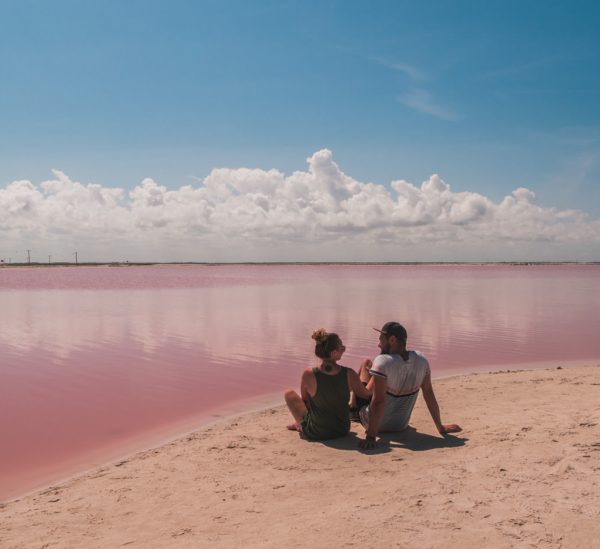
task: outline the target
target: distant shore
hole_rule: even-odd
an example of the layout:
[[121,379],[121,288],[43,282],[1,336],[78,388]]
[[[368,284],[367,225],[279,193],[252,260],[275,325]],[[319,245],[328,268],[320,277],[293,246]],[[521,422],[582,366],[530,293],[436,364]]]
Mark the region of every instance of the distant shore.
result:
[[232,262],[195,262],[191,261],[175,262],[139,262],[117,261],[115,262],[56,262],[46,263],[42,262],[20,263],[1,263],[0,267],[62,267],[105,266],[119,267],[177,265],[224,266],[247,265],[251,266],[272,265],[341,265],[358,266],[362,265],[369,266],[385,265],[396,266],[430,266],[441,265],[445,266],[460,265],[472,266],[485,265],[527,266],[548,265],[600,265],[600,261],[500,261],[448,262],[439,261],[427,262],[352,262],[348,261],[332,262]]
[[106,465],[63,483],[0,506],[0,547],[28,547],[47,543],[63,546],[210,547],[320,547],[336,545],[415,547],[591,547],[600,536],[600,408],[600,365],[463,375],[434,381],[444,421],[460,423],[464,431],[444,439],[437,434],[422,399],[418,403],[409,429],[401,434],[383,436],[375,452],[359,452],[355,444],[364,431],[355,424],[349,437],[325,443],[308,443],[284,428],[289,415],[282,406],[227,419],[160,447]]

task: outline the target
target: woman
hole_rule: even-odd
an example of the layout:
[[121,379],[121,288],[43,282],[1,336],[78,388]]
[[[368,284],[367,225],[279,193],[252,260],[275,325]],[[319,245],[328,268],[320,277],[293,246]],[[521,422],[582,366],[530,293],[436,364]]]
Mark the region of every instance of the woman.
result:
[[309,440],[325,440],[345,436],[350,431],[349,403],[350,389],[361,398],[370,398],[371,394],[363,385],[355,371],[338,364],[345,350],[343,343],[336,333],[327,333],[324,329],[318,329],[312,335],[315,343],[315,355],[322,360],[318,367],[306,369],[301,378],[301,396],[292,390],[285,392],[286,403],[295,421],[287,429],[299,431],[303,437]]

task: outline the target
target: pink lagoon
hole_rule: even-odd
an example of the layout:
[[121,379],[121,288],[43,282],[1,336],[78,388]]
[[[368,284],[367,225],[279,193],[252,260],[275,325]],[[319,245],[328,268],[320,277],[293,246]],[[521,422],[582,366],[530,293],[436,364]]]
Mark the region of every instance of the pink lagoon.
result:
[[288,387],[296,388],[302,368],[314,364],[310,334],[318,326],[340,333],[348,348],[344,364],[356,368],[362,359],[377,353],[377,335],[372,329],[393,318],[408,328],[410,346],[427,354],[435,377],[474,371],[599,363],[600,266],[568,264],[548,265],[169,265],[117,267],[0,268],[0,500],[6,500],[118,456],[156,444],[229,414],[283,402],[279,394]]

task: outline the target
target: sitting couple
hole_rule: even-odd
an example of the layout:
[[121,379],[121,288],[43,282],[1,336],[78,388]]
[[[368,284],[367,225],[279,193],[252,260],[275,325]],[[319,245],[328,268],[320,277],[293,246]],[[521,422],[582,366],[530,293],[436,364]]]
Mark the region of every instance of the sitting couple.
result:
[[420,389],[435,424],[440,434],[457,432],[462,429],[456,424],[442,424],[439,407],[433,389],[428,361],[420,352],[406,350],[407,332],[398,322],[388,322],[379,331],[379,348],[382,352],[373,361],[367,360],[362,363],[358,375],[354,370],[337,364],[346,349],[338,335],[321,329],[314,332],[312,338],[316,341],[315,354],[323,362],[317,367],[306,370],[302,373],[300,395],[291,390],[285,393],[286,403],[295,421],[288,429],[300,431],[303,437],[309,440],[325,440],[345,436],[350,431],[350,391],[352,391],[352,404],[361,406],[357,414],[366,431],[365,440],[360,441],[359,446],[364,449],[374,448],[378,432],[402,431],[406,428]]

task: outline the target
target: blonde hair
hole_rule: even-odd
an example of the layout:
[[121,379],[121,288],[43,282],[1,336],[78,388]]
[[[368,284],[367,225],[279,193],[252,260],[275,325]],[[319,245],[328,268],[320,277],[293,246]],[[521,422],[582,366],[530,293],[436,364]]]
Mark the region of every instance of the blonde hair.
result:
[[328,333],[323,327],[313,331],[311,338],[316,341],[315,350],[315,355],[322,359],[328,359],[332,351],[334,351],[340,345],[341,340],[337,333]]
[[313,332],[311,337],[317,342],[317,343],[322,342],[326,339],[328,335],[327,331],[324,328],[320,328],[314,331]]

